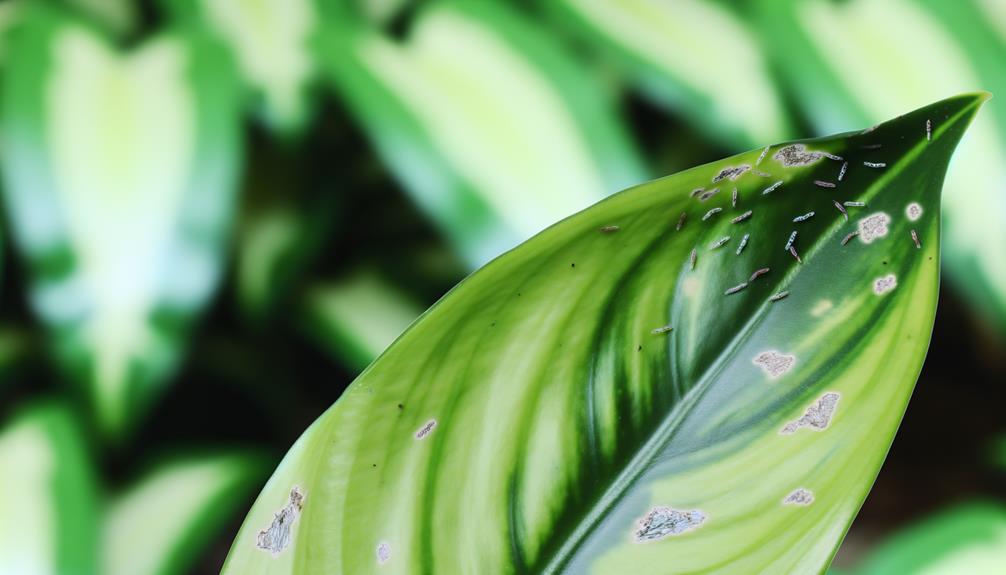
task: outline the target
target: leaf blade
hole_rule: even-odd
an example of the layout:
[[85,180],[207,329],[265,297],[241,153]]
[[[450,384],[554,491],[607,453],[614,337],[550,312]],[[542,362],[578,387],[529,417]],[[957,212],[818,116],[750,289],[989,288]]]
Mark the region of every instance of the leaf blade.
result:
[[[374,572],[383,564],[414,572],[681,572],[730,567],[738,571],[819,571],[826,566],[880,467],[924,359],[935,310],[938,281],[939,194],[947,159],[985,95],[964,95],[919,110],[865,133],[773,146],[761,163],[759,149],[627,190],[549,228],[466,279],[408,329],[299,440],[267,486],[236,539],[224,571],[245,573]],[[295,488],[304,498],[288,547],[273,556],[256,549],[256,535],[285,504]],[[690,191],[735,182],[740,190],[738,207],[722,192],[703,201]],[[754,239],[740,255],[718,246],[718,239],[748,229]],[[833,198],[870,204],[849,223],[830,205]],[[834,190],[814,184],[835,176],[843,162],[860,162]],[[801,264],[783,246],[794,224],[800,226]],[[862,165],[879,159],[860,145],[882,142],[886,170]],[[783,503],[800,489],[810,491],[811,505]],[[842,244],[842,235],[858,227],[862,235],[856,244]],[[936,122],[930,141],[917,128],[928,118]],[[725,216],[746,209],[756,214],[736,224]],[[925,207],[916,221],[904,212],[911,202]],[[819,213],[800,224],[791,221],[811,208]],[[763,265],[773,271],[752,281],[749,276]],[[917,249],[908,233],[912,225],[923,241]],[[681,210],[689,214],[681,231],[674,228]],[[701,253],[693,270],[688,253],[695,247]],[[722,175],[747,164],[735,181]],[[724,293],[744,280],[752,284],[736,293]],[[674,331],[652,331],[671,322]]]

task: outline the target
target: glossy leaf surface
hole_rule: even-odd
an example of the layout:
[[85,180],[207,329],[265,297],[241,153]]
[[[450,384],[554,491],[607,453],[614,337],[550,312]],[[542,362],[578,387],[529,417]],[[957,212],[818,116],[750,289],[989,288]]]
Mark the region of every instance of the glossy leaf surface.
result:
[[938,286],[940,193],[948,158],[986,95],[966,95],[942,101],[865,132],[758,149],[626,190],[549,228],[467,278],[411,326],[293,446],[247,517],[225,566],[225,573],[502,573],[515,572],[574,573],[819,572],[825,568],[868,491],[890,446],[925,356],[934,317]]
[[[786,0],[764,0],[757,3],[764,37],[804,111],[822,134],[875,123],[909,106],[916,106],[961,91],[983,88],[998,94],[1006,89],[1006,77],[1001,66],[1006,57],[1006,42],[998,36],[973,1],[905,0],[832,2],[828,0],[793,2]],[[948,174],[944,212],[945,232],[945,267],[952,285],[967,295],[978,317],[994,323],[1006,334],[1006,98],[994,99],[964,140]]]
[[23,14],[8,46],[11,53],[3,84],[2,126],[4,195],[16,245],[27,264],[32,286],[31,303],[51,331],[63,369],[86,386],[103,429],[113,435],[122,432],[142,408],[148,406],[178,361],[188,329],[216,286],[235,200],[235,170],[239,154],[238,89],[227,58],[214,43],[195,33],[164,33],[131,52],[122,53],[84,24],[41,8]]
[[420,9],[403,41],[357,27],[334,28],[320,48],[323,70],[367,133],[386,164],[469,264],[476,267],[554,222],[601,199],[607,192],[644,180],[645,172],[602,87],[541,29],[500,3],[431,3]]

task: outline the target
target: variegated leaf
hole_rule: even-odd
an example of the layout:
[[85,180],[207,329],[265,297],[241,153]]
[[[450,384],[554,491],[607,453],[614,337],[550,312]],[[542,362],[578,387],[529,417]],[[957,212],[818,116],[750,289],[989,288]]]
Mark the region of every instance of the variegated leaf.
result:
[[947,99],[861,133],[769,146],[629,189],[558,223],[471,275],[414,323],[294,445],[251,510],[231,550],[224,573],[597,573],[815,573],[825,569],[877,474],[897,428],[924,359],[934,318],[939,276],[940,192],[948,159],[986,94]]

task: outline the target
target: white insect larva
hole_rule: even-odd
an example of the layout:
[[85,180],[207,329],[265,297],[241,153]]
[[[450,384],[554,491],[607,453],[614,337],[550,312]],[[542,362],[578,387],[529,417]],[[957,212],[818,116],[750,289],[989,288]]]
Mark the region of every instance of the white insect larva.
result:
[[784,251],[789,251],[792,246],[798,234],[799,233],[795,230],[791,232],[791,233],[784,247]]
[[424,424],[414,435],[416,440],[421,440],[429,436],[437,425],[437,421],[435,419],[431,419]]
[[832,182],[830,182],[819,180],[814,180],[814,184],[820,187],[825,188],[835,188],[836,184]]
[[702,218],[702,222],[707,220],[714,215],[722,211],[722,208],[718,207],[710,209]]
[[724,295],[731,295],[736,293],[742,290],[748,286],[748,282],[742,282],[742,283],[730,288],[726,290]]
[[599,231],[603,233],[611,233],[619,231],[620,227],[616,225],[608,225],[610,226],[605,226],[600,228]]
[[741,222],[751,217],[753,210],[748,210],[742,214],[737,216],[731,220],[731,223],[736,224]]
[[838,210],[842,213],[844,217],[846,222],[849,220],[847,211],[845,209],[842,205],[842,204],[837,201],[833,200],[833,203]]
[[853,231],[845,236],[841,242],[843,246],[845,245],[855,237],[859,235],[859,231]]
[[855,201],[847,201],[843,204],[848,207],[865,207],[866,203],[865,202]]
[[840,171],[837,178],[838,181],[842,181],[843,178],[847,170],[848,166],[848,162],[843,162],[842,167],[841,165]]
[[921,244],[917,233],[915,229],[911,229],[910,232],[911,237],[917,249],[921,249]]
[[699,196],[699,201],[704,202],[711,198],[713,196],[717,194],[720,190],[720,188],[713,188],[713,189],[706,191]]
[[737,206],[738,198],[738,189],[735,187],[732,192],[732,207],[736,207]]
[[797,217],[792,220],[795,223],[797,223],[805,221],[811,218],[815,215],[815,214],[814,210],[803,215]]
[[789,291],[783,291],[775,294],[769,298],[769,302],[776,302],[785,298],[789,295]]
[[666,325],[661,327],[655,328],[651,330],[651,333],[656,335],[659,334],[664,334],[673,331],[673,327],[670,325]]
[[822,152],[822,153],[826,158],[837,161],[843,161],[844,159],[843,157],[833,154],[826,152]]
[[762,151],[755,164],[756,166],[760,164],[763,160],[769,151],[770,150],[770,146],[766,146]]
[[790,246],[789,248],[789,252],[798,262],[798,263],[802,264],[802,260],[795,247],[796,246]]
[[690,254],[690,270],[694,270],[696,265],[697,257],[697,252],[696,248],[693,248]]
[[753,272],[748,281],[752,282],[759,277],[769,272],[771,268],[765,267],[766,268],[761,268]]
[[778,188],[783,184],[783,181],[778,181],[773,184],[764,190],[762,191],[762,195],[766,195],[772,192]]
[[872,168],[882,168],[886,167],[886,163],[880,162],[872,162],[864,161],[863,164],[864,166]]
[[926,140],[929,141],[931,140],[931,128],[932,124],[930,119],[926,119]]
[[676,227],[676,231],[680,231],[682,228],[686,220],[687,214],[683,211],[679,217]]
[[736,252],[737,255],[740,255],[745,248],[747,244],[751,234],[745,234],[742,238]]
[[721,238],[711,245],[710,248],[711,250],[716,249],[726,244],[731,238],[730,236],[726,236]]

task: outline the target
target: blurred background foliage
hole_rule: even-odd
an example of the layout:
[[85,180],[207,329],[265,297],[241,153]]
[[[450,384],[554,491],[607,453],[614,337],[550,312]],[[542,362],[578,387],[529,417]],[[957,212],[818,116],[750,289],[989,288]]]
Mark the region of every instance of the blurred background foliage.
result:
[[998,95],[983,110],[951,166],[944,201],[944,286],[930,356],[890,458],[836,560],[836,573],[1000,573],[1006,562],[1006,361],[1006,2],[999,0],[749,0],[599,0],[424,2],[405,0],[1,0],[0,5],[0,170],[3,204],[0,315],[0,571],[7,573],[210,573],[218,570],[244,510],[292,442],[409,323],[467,273],[555,221],[635,183],[782,139],[855,130],[957,92],[987,89]]

